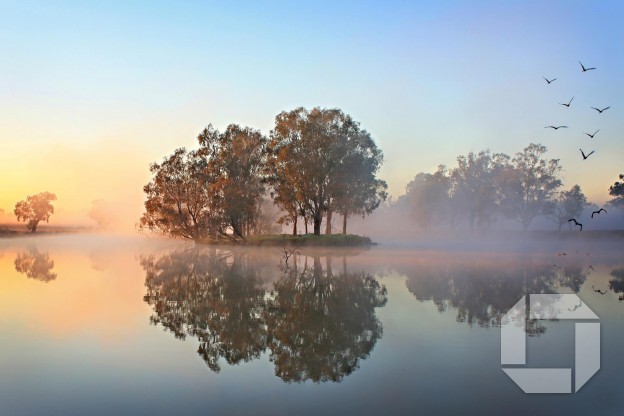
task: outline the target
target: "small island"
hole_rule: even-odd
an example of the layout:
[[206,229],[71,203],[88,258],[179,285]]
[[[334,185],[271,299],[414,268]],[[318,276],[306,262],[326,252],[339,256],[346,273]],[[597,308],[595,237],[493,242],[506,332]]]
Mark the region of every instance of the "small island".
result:
[[[370,215],[387,197],[387,183],[376,176],[383,162],[383,154],[369,133],[356,121],[340,110],[316,107],[309,110],[301,107],[290,111],[283,111],[275,117],[275,126],[268,136],[253,128],[231,124],[222,132],[209,125],[197,137],[199,148],[192,150],[179,148],[160,162],[150,165],[152,179],[143,189],[146,195],[145,209],[138,226],[142,230],[170,237],[187,239],[202,244],[233,244],[257,246],[360,246],[373,244],[369,238],[347,233],[348,217]],[[333,233],[338,218],[342,234]],[[283,234],[285,227],[292,227],[291,235]]]
[[[369,237],[351,234],[325,234],[317,235],[308,233],[299,235],[281,234],[254,235],[247,238],[242,244],[248,246],[304,247],[356,247],[377,245]],[[196,244],[220,245],[225,244],[234,244],[230,239],[197,239]]]

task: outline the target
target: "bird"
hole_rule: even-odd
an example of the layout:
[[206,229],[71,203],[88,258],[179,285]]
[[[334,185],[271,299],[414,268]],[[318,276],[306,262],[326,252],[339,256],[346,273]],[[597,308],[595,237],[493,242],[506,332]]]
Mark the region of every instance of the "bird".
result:
[[592,265],[589,265],[586,270],[586,274],[591,268],[592,271],[596,271],[595,270]]
[[596,130],[593,134],[591,134],[584,132],[584,134],[585,134],[591,138],[593,139],[596,134],[601,130],[600,129]]
[[584,226],[575,219],[569,219],[568,222],[574,222],[575,224],[576,225],[580,227],[580,230],[578,231],[582,231],[583,227]]
[[581,150],[583,149],[579,149],[581,152],[583,159],[584,160],[585,160],[595,152],[593,149],[589,154],[585,155],[585,153]]
[[572,312],[581,307],[583,304],[582,299],[578,305],[574,305],[573,308],[572,310],[572,308],[568,308],[568,310]]
[[594,70],[596,69],[595,67],[589,68],[585,68],[583,64],[579,61],[579,63],[581,66],[582,72],[585,72],[590,70]]
[[601,109],[594,107],[590,107],[593,109],[597,111],[601,114],[605,111],[609,109],[611,107],[609,106],[607,107],[606,107],[602,109]]
[[558,79],[556,78],[552,78],[554,79],[549,80],[545,77],[543,77],[546,81],[549,85],[550,84],[554,81]]
[[575,98],[573,96],[568,103],[558,103],[561,105],[565,106],[569,108],[573,99]]
[[602,291],[599,289],[595,289],[594,285],[592,285],[592,290],[593,288],[594,292],[599,293],[602,295],[606,294],[608,292],[606,291]]
[[555,130],[559,129],[560,128],[569,128],[566,126],[554,126],[550,125],[545,127],[546,128],[551,128]]
[[608,213],[607,212],[604,208],[600,208],[599,210],[595,211],[592,212],[591,217],[593,220],[594,214],[600,214],[602,212]]
[[564,252],[560,252],[559,254],[558,252],[558,256],[565,256],[568,254]]

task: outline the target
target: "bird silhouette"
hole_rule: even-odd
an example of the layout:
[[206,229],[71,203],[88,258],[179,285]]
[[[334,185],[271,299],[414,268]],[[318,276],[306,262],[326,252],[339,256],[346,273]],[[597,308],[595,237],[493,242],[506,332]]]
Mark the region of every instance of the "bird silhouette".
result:
[[558,79],[556,78],[552,78],[554,79],[549,80],[545,77],[543,77],[546,81],[549,85],[550,84],[554,81]]
[[569,219],[568,222],[574,222],[575,224],[576,225],[580,227],[580,230],[578,231],[582,231],[583,227],[584,226],[575,219]]
[[608,292],[606,291],[602,291],[599,289],[595,289],[594,285],[592,285],[592,290],[593,288],[594,292],[602,294],[600,295],[604,295]]
[[607,212],[604,208],[600,208],[599,210],[595,211],[592,212],[591,217],[593,220],[594,214],[600,214],[602,212],[608,213]]
[[585,153],[581,150],[583,149],[579,149],[581,152],[583,159],[584,160],[585,160],[595,152],[593,149],[589,154],[585,155]]
[[586,274],[591,268],[592,271],[596,271],[595,270],[592,265],[589,265],[586,270]]
[[569,108],[571,104],[572,100],[573,102],[574,97],[572,97],[568,103],[559,103],[560,105],[565,106]]
[[590,107],[593,109],[597,111],[601,114],[605,111],[609,109],[611,107],[609,106],[607,107],[606,107],[602,109],[601,109],[594,107]]
[[589,68],[584,67],[584,66],[579,60],[579,64],[581,65],[582,72],[591,71],[589,70],[593,70],[597,69],[595,67]]
[[556,126],[551,125],[544,127],[547,128],[551,128],[555,130],[559,129],[560,128],[569,128],[566,126]]
[[577,309],[581,307],[583,304],[582,299],[578,305],[573,305],[573,308],[568,308],[569,311],[573,312]]
[[601,130],[600,129],[596,130],[593,134],[591,134],[584,132],[584,134],[585,134],[591,138],[593,139],[596,134]]

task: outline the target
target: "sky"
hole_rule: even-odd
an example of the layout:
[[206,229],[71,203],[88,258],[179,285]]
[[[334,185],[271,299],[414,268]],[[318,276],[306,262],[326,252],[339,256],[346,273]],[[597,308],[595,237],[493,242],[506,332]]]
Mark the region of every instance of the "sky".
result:
[[[386,157],[380,176],[387,181],[394,199],[404,193],[405,185],[419,172],[433,172],[440,163],[452,167],[458,155],[485,149],[512,154],[534,142],[548,146],[548,157],[561,159],[565,188],[579,183],[591,201],[600,204],[609,199],[607,189],[624,170],[624,84],[621,79],[624,67],[624,3],[615,1],[525,1],[313,2],[243,1],[232,2],[156,1],[90,2],[0,1],[0,210],[0,223],[11,220],[14,203],[35,192],[50,191],[58,195],[53,223],[89,223],[87,213],[95,199],[108,201],[125,229],[131,230],[142,213],[143,187],[150,179],[148,166],[179,147],[196,147],[196,135],[209,123],[223,130],[230,122],[254,127],[268,134],[278,113],[301,106],[339,108],[356,119],[373,136]],[[583,162],[578,149],[597,152]],[[578,61],[597,70],[582,73]],[[556,131],[544,127],[551,124],[570,126]],[[589,107],[612,107],[599,115]],[[575,97],[569,109],[558,104]],[[600,131],[593,140],[582,133]],[[542,76],[558,79],[548,86]]]

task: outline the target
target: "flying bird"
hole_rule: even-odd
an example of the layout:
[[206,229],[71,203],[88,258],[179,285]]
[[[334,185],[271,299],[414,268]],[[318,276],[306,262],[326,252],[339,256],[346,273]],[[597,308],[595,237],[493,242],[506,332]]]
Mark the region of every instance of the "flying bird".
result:
[[556,78],[552,78],[554,79],[549,80],[545,77],[543,77],[546,81],[549,85],[550,84],[554,81],[558,79]]
[[596,130],[593,134],[591,134],[584,132],[584,134],[585,134],[591,138],[593,139],[595,135],[599,132],[600,129]]
[[589,265],[587,269],[586,268],[586,273],[591,269],[592,271],[596,271],[595,270],[592,265]]
[[572,100],[573,102],[574,97],[572,97],[568,103],[559,103],[560,105],[565,106],[569,108],[571,104]]
[[591,217],[593,220],[594,214],[600,214],[602,212],[608,213],[607,212],[604,208],[600,208],[599,210],[595,211],[592,212]]
[[595,289],[594,285],[592,285],[592,290],[593,288],[594,292],[602,294],[600,295],[604,295],[608,292],[606,291],[602,291],[599,289]]
[[607,107],[606,107],[602,109],[601,109],[594,107],[590,107],[593,109],[597,111],[601,114],[605,111],[609,109],[611,107],[609,106]]
[[584,226],[580,223],[576,221],[578,220],[574,219],[569,219],[568,222],[574,222],[576,226],[579,226],[580,228],[579,232],[580,231],[582,231],[583,227]]
[[581,152],[583,159],[584,160],[585,160],[595,152],[593,149],[589,154],[585,155],[585,153],[581,150],[583,149],[579,149]]
[[582,299],[578,305],[573,305],[573,310],[572,308],[568,308],[569,311],[573,312],[577,309],[581,307],[583,304]]
[[579,63],[581,66],[582,72],[591,71],[589,70],[593,70],[597,69],[595,67],[589,68],[585,68],[583,64],[579,61]]
[[555,130],[559,129],[560,128],[569,128],[566,126],[556,126],[551,125],[544,127],[547,128],[551,128]]

